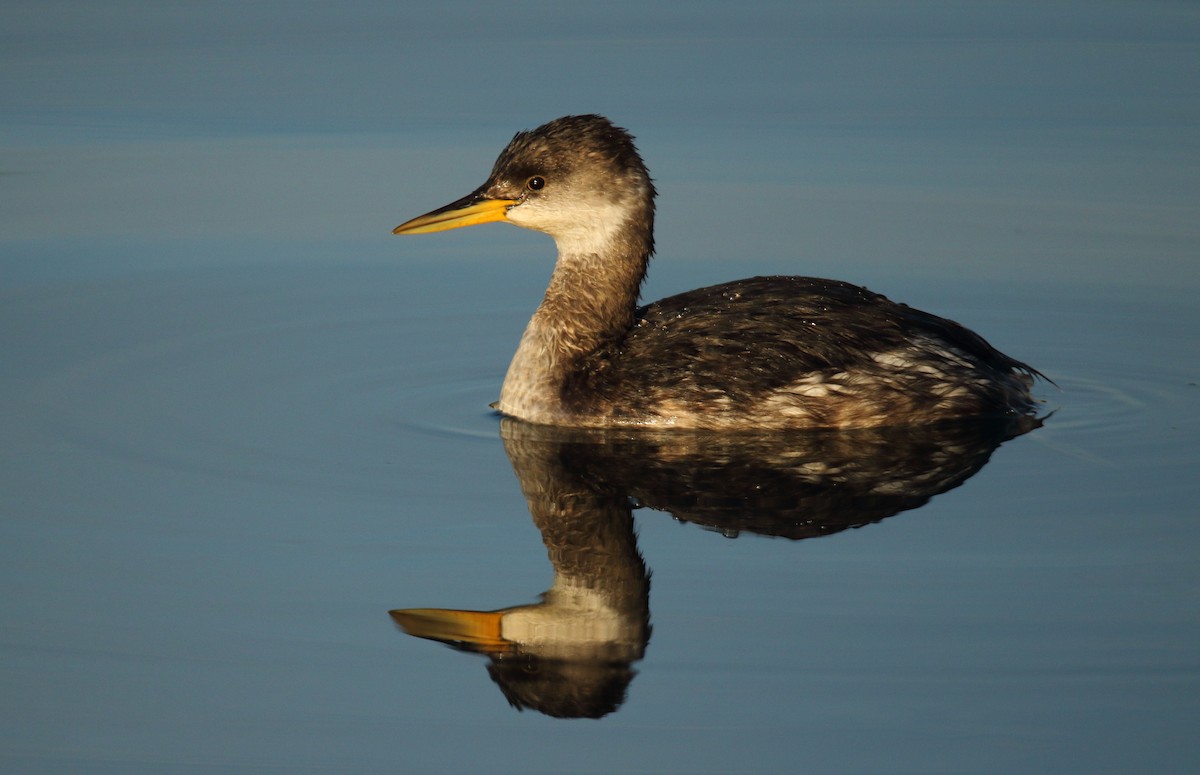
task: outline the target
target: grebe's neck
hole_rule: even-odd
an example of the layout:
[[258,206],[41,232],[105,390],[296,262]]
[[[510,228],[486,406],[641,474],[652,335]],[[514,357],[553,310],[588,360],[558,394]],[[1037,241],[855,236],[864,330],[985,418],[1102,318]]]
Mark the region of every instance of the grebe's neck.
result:
[[497,407],[501,412],[533,422],[553,423],[563,420],[562,389],[566,380],[578,371],[582,361],[597,350],[616,340],[634,324],[640,288],[653,245],[645,229],[627,223],[625,228],[613,230],[599,240],[593,231],[586,240],[567,234],[558,236],[559,256],[545,296],[528,325],[510,365]]

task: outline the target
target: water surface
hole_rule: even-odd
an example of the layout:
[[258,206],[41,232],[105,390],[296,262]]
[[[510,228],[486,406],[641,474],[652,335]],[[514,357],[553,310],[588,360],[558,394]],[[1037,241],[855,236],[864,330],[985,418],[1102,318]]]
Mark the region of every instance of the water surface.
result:
[[[1002,4],[701,4],[686,14],[632,4],[569,12],[547,3],[488,8],[369,3],[95,7],[68,3],[4,7],[0,135],[0,493],[3,564],[0,760],[12,772],[1108,772],[1197,770],[1199,590],[1196,464],[1200,427],[1197,189],[1200,19],[1192,5]],[[886,516],[864,509],[822,535],[763,537],[744,523],[707,524],[624,468],[609,474],[633,495],[632,540],[652,575],[619,692],[596,721],[515,710],[487,669],[496,660],[406,635],[387,614],[394,609],[494,610],[535,604],[561,573],[489,403],[548,274],[553,247],[542,236],[498,226],[421,238],[391,238],[391,226],[471,190],[513,131],[583,110],[606,113],[635,132],[660,189],[659,253],[645,291],[650,298],[748,274],[801,273],[844,278],[960,321],[1047,373],[1045,426],[990,449],[974,473]]]

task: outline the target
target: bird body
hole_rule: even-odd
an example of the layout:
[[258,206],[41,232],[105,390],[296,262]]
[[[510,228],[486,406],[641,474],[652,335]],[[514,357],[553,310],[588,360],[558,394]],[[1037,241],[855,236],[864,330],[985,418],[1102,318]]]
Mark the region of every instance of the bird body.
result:
[[395,228],[395,233],[419,233],[502,220],[553,235],[559,254],[546,294],[523,334],[495,406],[503,414],[538,424],[587,427],[639,425],[719,430],[864,427],[935,422],[956,418],[1029,414],[1034,404],[1030,390],[1036,370],[1001,353],[967,328],[848,283],[805,277],[756,277],[689,291],[639,308],[638,296],[653,249],[654,187],[629,134],[600,116],[571,116],[516,135],[498,159],[487,182],[466,197]]

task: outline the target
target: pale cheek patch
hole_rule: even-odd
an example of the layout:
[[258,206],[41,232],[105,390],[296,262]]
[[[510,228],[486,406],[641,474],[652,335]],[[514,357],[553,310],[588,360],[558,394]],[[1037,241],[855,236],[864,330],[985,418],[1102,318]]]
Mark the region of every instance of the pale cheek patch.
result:
[[[644,187],[635,179],[621,181],[625,186],[597,188],[568,185],[544,196],[530,199],[508,211],[507,219],[515,225],[549,234],[556,240],[560,255],[607,255],[618,237],[633,217],[641,210],[646,194]],[[619,190],[620,196],[613,195]]]
[[610,251],[612,243],[624,224],[628,214],[626,209],[608,200],[589,208],[584,218],[578,211],[565,213],[562,225],[550,234],[554,235],[560,255],[603,255]]

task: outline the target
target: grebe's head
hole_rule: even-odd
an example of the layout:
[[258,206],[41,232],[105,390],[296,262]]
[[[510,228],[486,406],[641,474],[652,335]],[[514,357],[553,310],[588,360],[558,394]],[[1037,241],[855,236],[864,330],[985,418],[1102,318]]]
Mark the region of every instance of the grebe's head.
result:
[[630,134],[599,115],[561,117],[531,131],[517,133],[499,156],[487,181],[466,197],[396,227],[395,234],[426,233],[503,220],[552,235],[563,252],[598,252],[620,234],[636,233],[646,240],[652,240],[655,189]]

